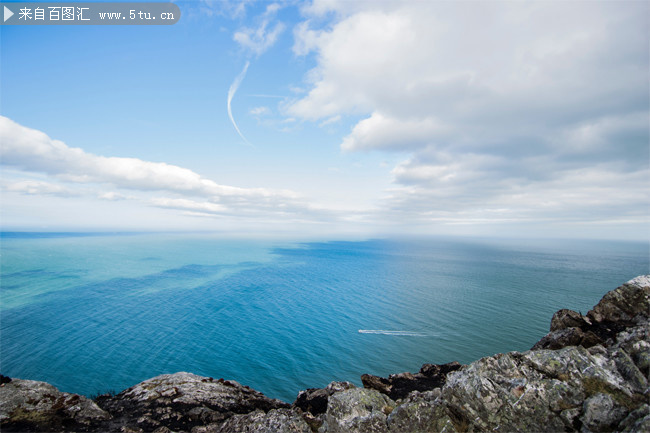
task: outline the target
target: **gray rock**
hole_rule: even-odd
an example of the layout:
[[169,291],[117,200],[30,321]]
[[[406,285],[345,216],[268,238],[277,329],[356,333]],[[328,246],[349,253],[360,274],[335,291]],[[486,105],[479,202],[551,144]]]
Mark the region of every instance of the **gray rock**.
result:
[[[420,414],[428,414],[431,428],[443,428],[435,419],[445,413],[456,430],[499,431],[577,431],[582,423],[590,431],[611,430],[629,413],[647,400],[639,391],[638,384],[633,384],[622,375],[612,353],[602,348],[591,352],[580,346],[563,348],[559,350],[540,350],[521,353],[514,352],[483,358],[448,376],[440,398],[433,403],[431,408],[417,408]],[[403,408],[397,407],[394,412],[399,413]]]
[[2,384],[0,388],[0,426],[3,432],[8,431],[61,431],[72,430],[85,431],[94,428],[111,416],[101,409],[91,400],[75,394],[63,393],[53,386],[44,382],[16,379]]
[[618,369],[622,376],[628,383],[632,391],[638,393],[644,393],[648,388],[648,381],[644,374],[640,371],[634,362],[623,348],[613,351],[612,355]]
[[598,393],[585,400],[583,407],[583,414],[581,418],[583,426],[583,431],[598,432],[606,432],[613,431],[617,426],[625,417],[628,414],[624,407],[616,402],[609,394],[602,393]]
[[236,415],[231,417],[223,423],[219,425],[215,425],[212,429],[207,427],[203,428],[199,427],[192,430],[192,433],[311,433],[312,431],[309,426],[301,416],[296,411],[289,409],[279,409],[266,412],[259,410],[243,415]]
[[395,402],[383,394],[373,389],[355,388],[336,393],[330,397],[324,423],[319,431],[331,433],[386,433],[388,429],[386,422],[387,415],[395,408]]
[[257,391],[233,381],[217,380],[188,373],[181,373],[161,375],[138,384],[113,397],[98,398],[97,402],[104,409],[110,412],[115,417],[114,428],[126,426],[135,429],[141,428],[150,431],[163,426],[175,431],[189,431],[195,426],[221,423],[235,414],[245,414],[259,409],[265,412],[270,410],[290,407],[287,403],[272,399]]
[[629,354],[635,364],[646,378],[650,373],[650,328],[646,320],[646,323],[639,326],[631,327],[624,330],[617,334],[615,342],[612,346],[615,349],[622,349]]
[[650,406],[647,404],[645,404],[633,411],[619,424],[618,429],[623,432],[646,432],[650,431]]
[[440,401],[437,401],[441,394],[441,390],[438,388],[433,391],[420,392],[414,391],[399,405],[390,413],[387,419],[388,428],[390,433],[410,433],[451,431],[457,431],[461,426],[455,424],[454,422],[446,412]]
[[[441,400],[446,408],[446,413],[453,420],[457,430],[537,431],[541,428],[551,431],[563,431],[568,427],[560,415],[560,411],[581,406],[584,396],[579,387],[575,387],[557,378],[543,373],[525,359],[527,355],[535,352],[519,353],[514,352],[480,359],[458,372],[450,374],[442,391]],[[558,352],[547,351],[553,355]]]
[[289,406],[280,400],[270,399],[263,394],[237,382],[220,379],[216,380],[184,372],[161,375],[140,383],[120,393],[117,397],[135,403],[147,403],[151,402],[168,403],[191,406],[203,406],[222,412],[232,411],[237,413],[248,412],[260,408],[267,410]]

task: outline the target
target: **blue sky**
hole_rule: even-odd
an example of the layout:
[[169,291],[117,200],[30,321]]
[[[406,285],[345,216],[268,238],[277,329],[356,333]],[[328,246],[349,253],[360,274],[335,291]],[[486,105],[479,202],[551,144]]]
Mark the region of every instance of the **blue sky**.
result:
[[[211,230],[238,233],[322,236],[405,234],[447,234],[648,239],[649,199],[648,113],[648,2],[361,2],[316,0],[312,2],[177,2],[183,15],[174,26],[1,26],[1,49],[2,227],[6,230]],[[228,111],[229,89],[231,97],[232,121]]]

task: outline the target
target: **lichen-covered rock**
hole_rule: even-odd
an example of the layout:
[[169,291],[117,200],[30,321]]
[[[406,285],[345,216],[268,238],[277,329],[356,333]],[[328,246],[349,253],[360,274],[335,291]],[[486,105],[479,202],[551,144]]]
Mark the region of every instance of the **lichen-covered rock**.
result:
[[386,421],[387,415],[395,408],[395,402],[385,395],[373,389],[355,388],[336,393],[330,396],[324,424],[318,432],[339,433],[384,433],[388,431]]
[[[420,409],[420,413],[446,414],[456,430],[483,431],[579,431],[583,426],[589,431],[611,431],[632,411],[640,407],[647,401],[648,389],[641,389],[641,383],[633,383],[618,369],[621,364],[611,351],[598,345],[590,350],[578,346],[554,350],[529,351],[522,353],[514,352],[483,358],[448,376],[446,385],[442,389],[441,397],[432,403],[433,408],[426,410]],[[430,414],[432,430],[443,427]],[[625,367],[630,367],[629,360],[623,360]],[[398,407],[395,411],[399,413],[402,409]]]
[[574,386],[584,385],[587,381],[604,384],[613,391],[627,396],[632,396],[633,392],[629,384],[622,376],[618,370],[615,362],[612,358],[600,353],[589,351],[580,346],[563,348],[557,351],[543,350],[526,352],[522,359],[529,365],[537,371],[548,377],[557,378]]
[[163,426],[175,431],[190,431],[194,426],[220,423],[236,414],[245,414],[259,409],[265,412],[272,409],[289,408],[289,404],[266,397],[261,393],[234,381],[218,380],[199,376],[189,373],[181,373],[161,375],[140,383],[113,397],[97,398],[98,404],[114,416],[116,425],[149,431]]
[[566,422],[560,415],[560,411],[580,406],[584,398],[580,388],[574,387],[558,378],[541,372],[525,359],[527,354],[512,352],[482,359],[471,364],[459,372],[450,375],[442,392],[442,400],[447,408],[447,413],[455,418],[455,424],[463,427],[458,430],[468,429],[472,430],[525,431],[534,431],[543,428],[549,431],[564,431],[567,427]]
[[623,349],[631,358],[638,368],[646,378],[650,375],[650,327],[647,322],[639,326],[628,328],[618,333],[612,346],[613,349]]
[[310,427],[298,413],[290,409],[277,409],[266,412],[258,410],[242,415],[234,415],[221,424],[217,424],[206,427],[195,427],[191,433],[311,433],[312,431]]
[[624,432],[650,432],[650,405],[645,404],[633,411],[618,425],[617,430]]
[[590,431],[595,432],[609,432],[614,430],[619,423],[628,414],[623,406],[612,398],[609,394],[602,393],[598,393],[585,400],[583,407],[583,414],[581,420],[584,427]]
[[387,419],[388,428],[390,433],[410,433],[451,431],[457,431],[457,426],[447,413],[439,400],[442,391],[438,388],[432,391],[421,392],[415,391],[410,394],[407,398],[390,413]]
[[91,400],[79,395],[60,392],[57,388],[47,383],[38,381],[15,379],[7,381],[6,377],[0,389],[0,428],[3,432],[18,431],[86,431],[91,430],[110,417],[108,413],[101,409]]
[[638,393],[644,393],[648,388],[648,381],[646,377],[639,369],[630,356],[626,352],[623,348],[611,351],[611,354],[616,364],[616,366],[621,375],[626,381],[632,391]]

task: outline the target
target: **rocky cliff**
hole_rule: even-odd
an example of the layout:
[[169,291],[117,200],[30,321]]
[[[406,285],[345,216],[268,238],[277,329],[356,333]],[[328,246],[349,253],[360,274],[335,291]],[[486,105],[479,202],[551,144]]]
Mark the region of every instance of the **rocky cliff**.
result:
[[177,432],[206,433],[247,432],[380,432],[403,433],[409,432],[538,431],[565,431],[598,432],[613,431],[650,432],[650,415],[648,378],[650,366],[649,320],[650,310],[650,276],[640,276],[606,294],[586,316],[570,310],[560,310],[552,318],[550,332],[529,351],[493,355],[463,366],[457,363],[439,365],[425,364],[418,373],[401,373],[384,378],[368,375],[362,375],[363,389],[348,382],[333,382],[325,388],[300,391],[293,405],[275,400],[237,382],[182,373],[158,376],[136,385],[116,395],[102,395],[93,400],[74,394],[63,393],[47,383],[0,376],[0,427],[2,431]]

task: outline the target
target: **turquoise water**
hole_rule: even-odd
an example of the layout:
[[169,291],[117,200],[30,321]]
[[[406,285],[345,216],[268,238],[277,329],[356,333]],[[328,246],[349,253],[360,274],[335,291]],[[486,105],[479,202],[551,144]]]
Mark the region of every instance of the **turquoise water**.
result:
[[477,240],[443,238],[306,243],[223,239],[208,235],[142,235],[4,234],[1,241],[0,344],[0,372],[8,376],[48,381],[64,391],[89,395],[112,390],[118,391],[158,374],[182,371],[236,380],[277,398],[292,402],[300,388],[321,387],[333,380],[359,381],[361,373],[384,375],[404,371],[417,371],[422,363],[468,362],[499,352],[528,349],[547,332],[552,312],[564,307],[586,312],[608,291],[635,276],[649,272],[648,244],[598,241],[529,241]]

